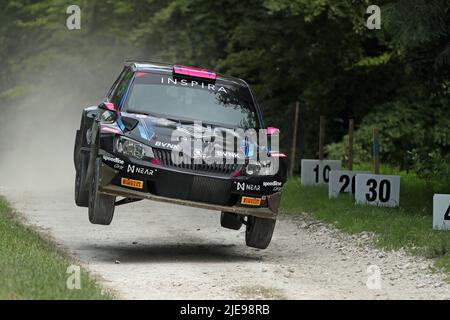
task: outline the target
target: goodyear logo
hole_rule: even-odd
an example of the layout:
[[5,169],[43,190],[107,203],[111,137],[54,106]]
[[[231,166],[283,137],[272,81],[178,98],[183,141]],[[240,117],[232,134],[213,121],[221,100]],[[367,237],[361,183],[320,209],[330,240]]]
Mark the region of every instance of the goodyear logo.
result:
[[143,189],[143,184],[144,182],[139,180],[135,180],[126,178],[121,178],[121,185],[124,186],[139,189]]
[[247,197],[242,197],[241,200],[241,204],[246,205],[256,206],[260,206],[261,204],[261,198]]

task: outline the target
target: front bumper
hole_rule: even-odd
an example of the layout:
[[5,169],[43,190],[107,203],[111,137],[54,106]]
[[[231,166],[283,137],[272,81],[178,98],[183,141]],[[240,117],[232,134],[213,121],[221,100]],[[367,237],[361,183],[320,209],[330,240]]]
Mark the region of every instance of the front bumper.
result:
[[[108,165],[103,162],[101,167],[99,191],[106,194],[135,199],[145,199],[188,206],[206,209],[235,213],[241,215],[249,215],[264,218],[276,219],[281,198],[281,191],[267,193],[270,188],[262,188],[258,191],[250,190],[243,192],[232,191],[233,185],[239,189],[239,177],[234,180],[207,176],[171,170],[163,167],[153,168],[153,172],[152,176],[131,174],[126,172],[128,163],[124,163],[121,170]],[[241,196],[255,196],[264,197],[266,205],[257,207],[247,206],[241,206],[237,201]],[[130,179],[135,179],[142,181],[142,185],[137,189],[124,186],[120,184],[121,178]],[[200,186],[193,190],[186,187],[192,181]]]
[[112,185],[101,186],[99,191],[106,194],[131,198],[144,199],[169,203],[194,207],[205,209],[230,212],[240,215],[249,215],[264,218],[276,219],[278,212],[278,208],[281,197],[281,191],[268,197],[269,207],[254,208],[235,206],[224,206],[199,202],[170,198],[161,196],[157,196],[152,194],[133,190]]

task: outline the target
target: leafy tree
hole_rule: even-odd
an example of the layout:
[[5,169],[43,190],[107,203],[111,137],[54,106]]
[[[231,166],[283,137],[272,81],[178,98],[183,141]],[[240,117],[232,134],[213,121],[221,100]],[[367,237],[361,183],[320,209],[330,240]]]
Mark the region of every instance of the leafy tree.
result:
[[42,79],[68,91],[77,90],[77,96],[87,100],[104,92],[127,58],[153,60],[201,66],[246,79],[252,86],[269,124],[280,127],[282,131],[282,146],[290,146],[294,101],[303,103],[298,157],[314,157],[317,149],[319,115],[328,117],[327,136],[330,156],[344,157],[345,136],[348,118],[354,118],[357,126],[358,154],[361,160],[369,160],[372,126],[379,126],[383,135],[383,160],[407,168],[414,169],[429,175],[443,169],[439,164],[448,158],[448,112],[450,90],[449,69],[449,5],[447,0],[381,0],[376,3],[382,7],[382,30],[367,30],[366,25],[368,0],[250,0],[245,2],[234,0],[225,2],[190,0],[79,0],[82,13],[82,30],[70,31],[66,28],[66,8],[73,3],[67,0],[18,0],[5,2],[2,6],[0,32],[0,97],[4,103],[12,103],[41,83]]

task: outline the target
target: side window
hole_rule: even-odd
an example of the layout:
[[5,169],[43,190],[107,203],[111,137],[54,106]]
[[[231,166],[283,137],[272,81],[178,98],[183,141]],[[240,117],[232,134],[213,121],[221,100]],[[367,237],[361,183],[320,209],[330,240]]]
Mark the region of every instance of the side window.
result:
[[107,94],[106,97],[109,102],[112,97],[112,95],[114,91],[117,86],[117,85],[123,77],[127,69],[128,68],[124,67],[121,72],[112,85]]
[[122,78],[123,79],[120,79],[110,98],[110,102],[111,102],[118,108],[122,98],[133,75],[133,72],[129,69],[127,69],[124,74]]

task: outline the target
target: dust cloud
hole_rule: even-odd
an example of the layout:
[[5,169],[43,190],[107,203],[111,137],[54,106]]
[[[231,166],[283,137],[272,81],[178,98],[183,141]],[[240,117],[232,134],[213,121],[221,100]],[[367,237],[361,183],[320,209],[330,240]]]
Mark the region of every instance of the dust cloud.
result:
[[[31,191],[56,190],[63,188],[68,190],[73,190],[75,174],[73,159],[73,150],[76,131],[80,123],[82,109],[99,103],[121,70],[125,59],[117,59],[116,64],[106,63],[102,66],[96,65],[94,69],[86,64],[74,71],[61,69],[57,71],[53,68],[33,77],[30,81],[33,85],[32,93],[29,94],[18,103],[5,106],[0,104],[0,186],[6,188],[18,188]],[[103,71],[92,73],[93,69]]]

